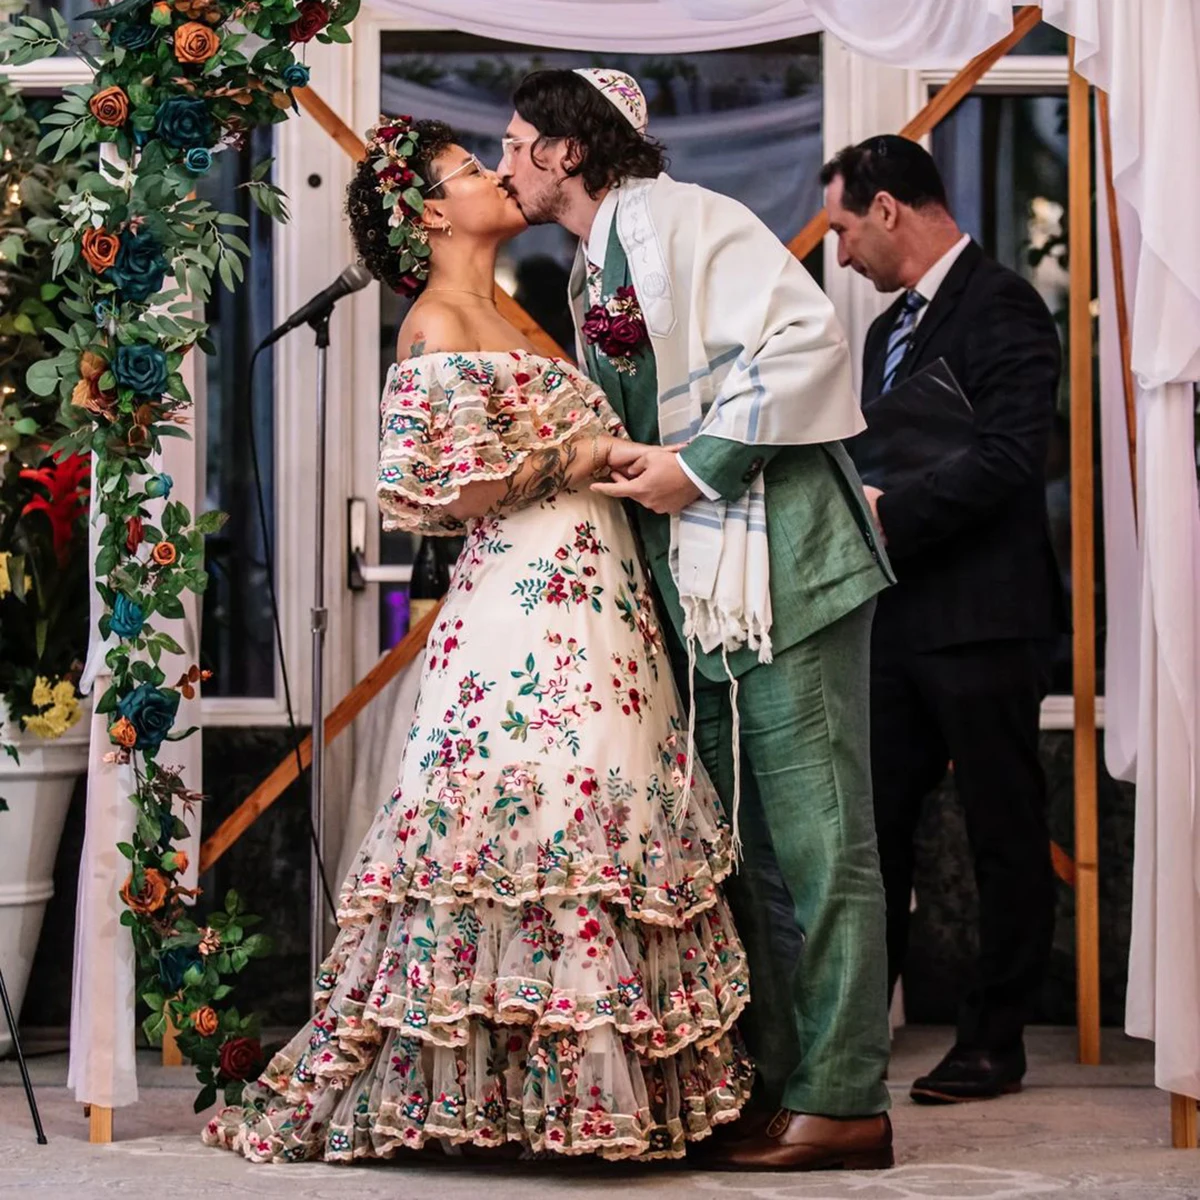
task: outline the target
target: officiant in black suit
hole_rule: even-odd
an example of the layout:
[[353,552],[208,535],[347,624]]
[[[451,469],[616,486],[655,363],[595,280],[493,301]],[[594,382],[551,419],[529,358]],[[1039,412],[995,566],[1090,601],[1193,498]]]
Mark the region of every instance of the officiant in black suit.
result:
[[[913,841],[921,803],[951,765],[969,836],[980,902],[978,977],[965,982],[955,1044],[938,1066],[913,1084],[912,1099],[928,1103],[988,1098],[1019,1089],[1025,1070],[1023,1030],[1044,978],[1051,946],[1055,900],[1047,817],[1046,784],[1038,753],[1040,703],[1046,692],[1053,641],[1067,627],[1061,582],[1049,535],[1044,470],[1060,372],[1060,342],[1046,306],[1029,282],[991,259],[955,224],[935,162],[918,144],[886,135],[843,150],[821,170],[831,227],[837,236],[839,261],[899,298],[871,325],[864,351],[863,404],[868,430],[847,444],[853,458],[873,464],[866,489],[899,581],[879,598],[872,646],[872,767],[879,849],[887,898],[889,978],[893,987],[905,960],[913,871]],[[889,393],[912,395],[930,368],[953,377],[962,393],[944,399],[964,406],[966,434],[913,467],[903,428],[888,428]]]

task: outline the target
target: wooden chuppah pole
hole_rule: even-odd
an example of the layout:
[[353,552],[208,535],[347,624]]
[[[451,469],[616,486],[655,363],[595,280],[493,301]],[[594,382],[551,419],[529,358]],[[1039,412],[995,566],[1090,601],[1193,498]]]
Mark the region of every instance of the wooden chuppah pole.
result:
[[1100,1061],[1097,787],[1097,740],[1095,716],[1096,665],[1095,661],[1094,524],[1091,215],[1092,188],[1089,84],[1074,68],[1075,43],[1072,38],[1068,91],[1069,151],[1068,209],[1070,290],[1069,323],[1072,608],[1073,612],[1074,776],[1077,1005],[1079,1061],[1093,1066]]
[[[293,93],[297,101],[352,159],[357,162],[365,156],[365,145],[361,139],[311,87],[296,88]],[[527,337],[536,349],[549,357],[566,357],[563,348],[498,284],[495,288],[495,300],[500,314]]]
[[[921,110],[898,131],[899,135],[916,141],[924,137],[968,95],[987,71],[1040,22],[1040,8],[1037,4],[1023,7],[1015,14],[1011,33],[971,60],[923,106]],[[802,260],[818,246],[829,229],[827,210],[822,208],[787,245],[797,259]]]

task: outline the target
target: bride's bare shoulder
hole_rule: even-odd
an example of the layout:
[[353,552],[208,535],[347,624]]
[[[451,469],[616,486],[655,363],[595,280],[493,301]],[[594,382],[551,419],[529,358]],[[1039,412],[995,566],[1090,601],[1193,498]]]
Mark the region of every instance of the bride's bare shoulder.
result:
[[444,352],[465,352],[477,349],[476,341],[460,308],[441,299],[422,296],[414,303],[400,329],[397,345],[397,360]]

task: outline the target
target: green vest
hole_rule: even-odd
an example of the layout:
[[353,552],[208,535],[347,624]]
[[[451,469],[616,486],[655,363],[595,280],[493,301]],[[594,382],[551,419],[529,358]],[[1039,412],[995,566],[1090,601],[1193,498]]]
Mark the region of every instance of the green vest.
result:
[[[683,453],[691,469],[710,486],[731,499],[742,493],[761,469],[765,485],[772,618],[771,641],[776,654],[798,643],[862,605],[896,579],[878,540],[855,468],[841,443],[776,447],[745,445],[701,434]],[[589,345],[585,346],[588,374],[601,385],[632,440],[649,444],[659,443],[657,383],[653,353],[649,346],[636,357],[636,374],[619,373]],[[670,518],[635,505],[629,506],[660,601],[682,643],[683,611],[669,566]],[[614,220],[606,252],[602,289],[606,298],[631,281],[627,259],[619,241]],[[715,681],[727,678],[719,651],[697,656],[700,674]],[[757,652],[745,649],[730,655],[730,668],[737,677],[758,664]]]

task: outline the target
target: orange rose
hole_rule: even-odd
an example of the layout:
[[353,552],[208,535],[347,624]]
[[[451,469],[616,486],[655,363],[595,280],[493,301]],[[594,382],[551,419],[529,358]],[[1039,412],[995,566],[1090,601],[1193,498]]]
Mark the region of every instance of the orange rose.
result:
[[179,62],[197,64],[205,62],[216,54],[220,44],[220,39],[209,27],[191,20],[176,29],[174,37],[175,56]]
[[206,1037],[212,1036],[217,1030],[219,1026],[219,1019],[213,1007],[205,1005],[191,1014],[191,1020],[193,1027],[200,1036]]
[[118,237],[102,229],[90,228],[84,232],[81,241],[81,254],[88,266],[97,274],[102,273],[115,263],[120,244]]
[[132,892],[133,878],[132,872],[120,891],[121,898],[132,911],[143,914],[150,914],[161,908],[165,902],[169,891],[169,882],[161,872],[153,868],[148,868],[144,873],[144,882],[142,888],[136,894]]
[[181,873],[186,871],[189,864],[188,854],[182,850],[172,850],[163,856],[162,862],[164,869],[172,872]]
[[124,124],[129,114],[129,101],[124,91],[118,86],[111,86],[95,94],[89,102],[89,110],[101,125],[109,127],[117,127]]
[[152,549],[151,556],[154,562],[161,566],[170,566],[176,561],[177,551],[173,544],[167,541],[163,541],[156,544]]
[[91,351],[84,351],[79,362],[79,369],[83,378],[89,381],[97,380],[108,368],[107,360]]
[[109,731],[111,740],[128,749],[133,747],[137,740],[137,730],[126,717],[121,717],[111,726]]

